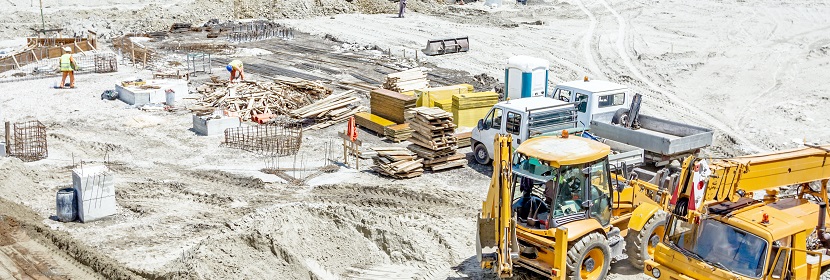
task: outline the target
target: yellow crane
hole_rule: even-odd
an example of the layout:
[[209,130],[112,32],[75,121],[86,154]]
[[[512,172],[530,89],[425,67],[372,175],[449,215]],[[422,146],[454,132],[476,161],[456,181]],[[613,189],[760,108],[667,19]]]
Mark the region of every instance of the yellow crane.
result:
[[519,266],[553,279],[603,279],[607,275],[611,262],[629,257],[633,263],[642,265],[645,260],[650,259],[652,240],[655,246],[662,236],[666,215],[662,210],[669,200],[668,188],[633,179],[628,179],[611,171],[621,169],[609,163],[610,146],[583,137],[567,137],[566,133],[561,136],[542,136],[525,140],[513,153],[512,136],[500,133],[494,138],[493,169],[492,179],[478,219],[477,254],[482,268],[494,270],[500,278],[512,277],[514,267]]
[[[658,279],[828,279],[830,274],[825,272],[830,264],[830,233],[825,233],[826,225],[827,184],[830,177],[830,145],[818,146],[808,145],[801,148],[756,155],[711,160],[689,157],[684,162],[674,202],[670,204],[671,213],[664,237],[655,248],[654,259],[645,262],[645,274]],[[793,185],[795,193],[781,194],[780,188]],[[766,194],[757,200],[753,193]]]

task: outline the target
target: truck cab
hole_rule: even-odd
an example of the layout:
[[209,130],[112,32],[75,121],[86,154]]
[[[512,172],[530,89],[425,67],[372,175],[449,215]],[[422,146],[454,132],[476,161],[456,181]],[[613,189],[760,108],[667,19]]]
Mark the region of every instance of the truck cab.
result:
[[565,102],[571,102],[576,104],[577,108],[577,125],[581,127],[588,127],[593,119],[598,116],[603,116],[605,121],[609,120],[617,110],[629,108],[633,97],[633,95],[627,87],[613,82],[597,80],[586,79],[568,82],[557,85],[548,97]]

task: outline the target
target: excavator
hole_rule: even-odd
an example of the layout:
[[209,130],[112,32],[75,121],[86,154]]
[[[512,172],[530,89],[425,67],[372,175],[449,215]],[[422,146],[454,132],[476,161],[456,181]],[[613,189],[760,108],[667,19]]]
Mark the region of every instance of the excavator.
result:
[[644,270],[646,275],[662,280],[677,279],[830,279],[830,234],[826,229],[828,195],[827,184],[830,177],[830,145],[805,145],[804,147],[776,152],[725,159],[686,158],[683,163],[679,180],[667,209],[670,213],[664,235],[655,248],[652,260],[646,260]]
[[514,267],[521,267],[552,279],[605,279],[612,262],[627,259],[641,268],[653,252],[653,245],[658,244],[663,235],[667,214],[662,210],[670,201],[671,178],[677,178],[678,174],[671,175],[658,172],[657,185],[637,179],[639,173],[629,172],[624,163],[609,163],[609,156],[612,152],[608,145],[583,137],[568,136],[566,131],[562,135],[542,136],[524,140],[514,152],[512,135],[508,134],[497,134],[494,139],[493,172],[487,195],[482,204],[482,210],[477,220],[476,246],[478,259],[482,268],[492,270],[501,278],[513,277]]

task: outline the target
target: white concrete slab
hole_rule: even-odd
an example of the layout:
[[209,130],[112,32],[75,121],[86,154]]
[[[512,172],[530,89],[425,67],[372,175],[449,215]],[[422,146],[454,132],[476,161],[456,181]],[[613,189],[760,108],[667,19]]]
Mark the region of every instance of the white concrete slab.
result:
[[160,89],[142,89],[136,86],[130,86],[124,87],[119,83],[115,85],[116,90],[119,99],[128,104],[133,105],[156,104],[166,103],[166,90],[173,90],[175,98],[178,101],[188,94],[188,90],[187,81],[175,79],[177,80],[147,80],[145,85],[158,86]]
[[236,117],[225,117],[217,119],[212,116],[207,116],[212,118],[210,120],[193,114],[193,129],[197,134],[205,136],[222,135],[227,128],[240,127],[241,123],[240,119]]

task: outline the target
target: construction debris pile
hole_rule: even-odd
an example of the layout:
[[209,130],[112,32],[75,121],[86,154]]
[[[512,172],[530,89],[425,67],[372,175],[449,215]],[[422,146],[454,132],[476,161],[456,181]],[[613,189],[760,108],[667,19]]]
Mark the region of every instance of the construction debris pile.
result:
[[332,90],[318,83],[304,80],[276,80],[272,82],[245,81],[241,83],[231,84],[227,81],[212,77],[212,81],[197,87],[197,91],[203,95],[193,106],[187,108],[199,116],[211,114],[217,110],[223,110],[227,116],[236,116],[245,121],[253,121],[264,122],[278,115],[285,115],[298,119],[310,119],[318,122],[308,129],[322,128],[346,119],[355,113],[364,110],[365,107],[355,105],[358,99],[352,90],[337,94],[332,94]]
[[429,82],[427,79],[427,74],[420,68],[414,68],[405,71],[387,74],[386,79],[383,85],[383,88],[389,90],[403,93],[425,88],[429,87]]
[[424,158],[423,164],[425,168],[435,171],[462,166],[467,164],[464,154],[457,153],[457,141],[454,132],[456,126],[453,123],[452,114],[437,108],[418,107],[407,111],[409,125],[414,131],[409,140],[415,145],[409,145],[409,149],[416,153],[419,157]]
[[398,179],[403,179],[416,177],[423,174],[423,167],[422,163],[423,159],[418,159],[414,153],[406,148],[402,147],[377,147],[372,148],[377,154],[373,159],[375,166],[372,167],[373,170],[383,175]]

